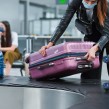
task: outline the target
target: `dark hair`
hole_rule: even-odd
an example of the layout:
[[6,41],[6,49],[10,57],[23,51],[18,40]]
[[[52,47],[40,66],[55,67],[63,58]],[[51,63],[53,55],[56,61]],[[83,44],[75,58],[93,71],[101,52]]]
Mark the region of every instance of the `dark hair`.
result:
[[[10,25],[8,21],[1,21],[1,24],[2,22],[5,26],[6,30],[5,33],[6,31],[6,37],[3,37],[1,37],[1,46],[4,47],[10,47],[12,42],[11,34],[11,30]],[[5,38],[6,38],[6,42],[5,39]]]
[[108,5],[107,0],[97,0],[97,15],[100,25],[104,26],[104,23],[106,16]]

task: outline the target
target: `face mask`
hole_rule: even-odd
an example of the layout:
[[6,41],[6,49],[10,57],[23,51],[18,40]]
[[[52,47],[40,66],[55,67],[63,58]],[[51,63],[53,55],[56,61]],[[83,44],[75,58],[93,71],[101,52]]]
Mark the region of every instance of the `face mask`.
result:
[[4,30],[1,26],[0,28],[0,32],[4,32]]
[[82,2],[85,8],[89,9],[93,9],[95,6],[96,4],[97,6],[97,2],[96,2],[93,4],[88,4],[83,0]]

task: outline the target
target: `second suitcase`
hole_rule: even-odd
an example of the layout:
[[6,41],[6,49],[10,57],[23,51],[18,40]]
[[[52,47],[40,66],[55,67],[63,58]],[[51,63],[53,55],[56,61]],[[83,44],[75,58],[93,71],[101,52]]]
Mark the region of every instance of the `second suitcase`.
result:
[[95,69],[95,68],[99,67],[99,57],[97,54],[96,57],[93,61],[87,61],[84,57],[85,55],[88,51],[93,45],[95,43],[91,42],[66,42],[52,47],[46,50],[47,54],[44,58],[39,52],[32,53],[29,57],[29,65],[30,77],[36,79],[43,79],[54,78],[58,78],[67,76],[82,72],[83,71],[87,71],[91,69]]

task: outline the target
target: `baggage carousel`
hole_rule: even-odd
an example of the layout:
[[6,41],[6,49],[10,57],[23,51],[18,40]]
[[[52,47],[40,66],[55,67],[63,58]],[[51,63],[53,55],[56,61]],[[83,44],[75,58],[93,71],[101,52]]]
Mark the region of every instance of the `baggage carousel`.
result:
[[1,109],[109,109],[109,92],[106,93],[104,89],[103,88],[103,83],[108,82],[108,81],[88,80],[82,81],[78,79],[70,78],[64,78],[56,80],[52,80],[40,81],[32,80],[27,77],[13,76],[7,76],[0,79],[0,105]]

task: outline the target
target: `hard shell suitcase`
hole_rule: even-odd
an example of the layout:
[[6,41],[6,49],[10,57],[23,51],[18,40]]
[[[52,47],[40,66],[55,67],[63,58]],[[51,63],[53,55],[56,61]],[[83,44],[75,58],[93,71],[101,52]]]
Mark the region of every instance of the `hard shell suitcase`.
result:
[[71,75],[82,72],[83,71],[87,71],[91,69],[94,69],[99,67],[99,56],[100,55],[96,54],[96,58],[92,61],[87,61],[84,57],[84,56],[93,45],[95,43],[91,42],[67,42],[51,47],[50,48],[46,50],[46,56],[44,57],[38,52],[32,53],[29,57],[29,65],[30,77],[36,79],[41,79],[58,78],[63,77]]

